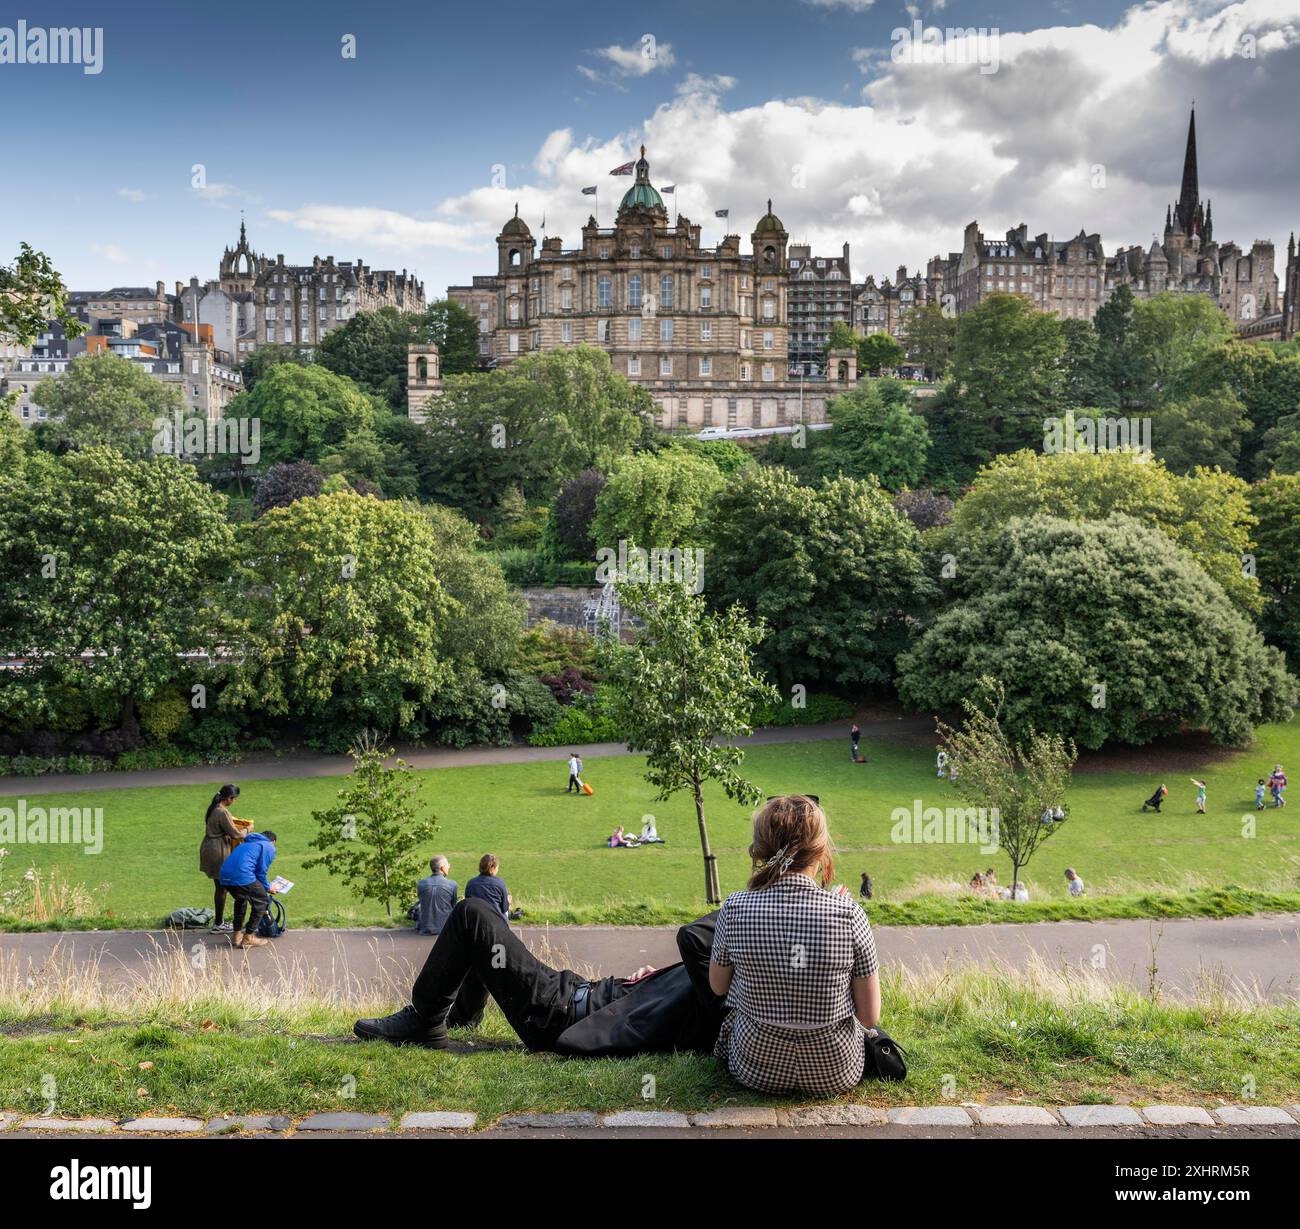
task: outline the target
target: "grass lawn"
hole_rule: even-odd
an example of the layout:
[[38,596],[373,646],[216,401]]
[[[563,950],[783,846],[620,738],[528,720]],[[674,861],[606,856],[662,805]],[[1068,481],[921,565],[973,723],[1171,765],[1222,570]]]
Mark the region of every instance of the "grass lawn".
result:
[[[808,791],[820,794],[839,848],[838,877],[856,889],[860,872],[870,871],[878,894],[870,913],[876,922],[968,922],[1300,909],[1300,806],[1254,812],[1254,782],[1277,762],[1300,762],[1300,722],[1261,728],[1252,749],[1166,770],[1138,772],[1090,764],[1073,777],[1069,821],[1040,851],[1027,873],[1032,903],[1010,906],[951,890],[990,863],[1004,883],[1010,879],[1008,859],[968,845],[894,844],[890,834],[893,808],[957,804],[948,783],[935,780],[932,747],[918,740],[864,739],[865,767],[850,763],[846,740],[751,746],[745,771],[765,792]],[[684,795],[654,803],[638,757],[590,758],[585,766],[595,797],[565,796],[565,749],[557,749],[555,761],[421,771],[425,797],[442,825],[436,848],[451,859],[453,878],[464,884],[486,850],[501,856],[503,876],[530,921],[640,923],[687,921],[702,910],[703,876],[693,809]],[[193,787],[143,788],[40,796],[36,779],[27,805],[103,807],[105,849],[96,857],[66,846],[13,845],[0,867],[0,896],[31,866],[88,888],[94,907],[67,925],[154,926],[175,907],[210,905],[211,889],[196,867],[203,812],[213,790]],[[310,811],[332,804],[341,779],[248,781],[235,811],[278,833],[280,852],[274,869],[298,884],[286,901],[292,925],[353,925],[385,923],[382,907],[353,899],[339,882],[302,866],[314,828]],[[748,812],[710,790],[707,811],[724,894],[742,887],[747,873]],[[602,843],[618,823],[638,831],[646,813],[653,813],[666,846],[611,850]],[[1171,790],[1162,815],[1140,815],[1140,803],[1163,777]],[[1074,866],[1088,885],[1088,897],[1070,901],[1061,871]],[[1189,774],[1208,780],[1209,814],[1196,815]],[[213,782],[240,777],[236,769],[214,769]],[[1258,820],[1254,835],[1245,834],[1243,815]]]
[[[480,1032],[454,1034],[462,1052],[434,1052],[351,1041],[353,1018],[391,1008],[391,1004],[327,1001],[289,989],[267,991],[250,982],[214,985],[186,972],[182,955],[175,969],[131,990],[106,992],[90,979],[51,980],[31,988],[10,964],[0,968],[0,1110],[43,1113],[55,1088],[54,1114],[124,1119],[144,1113],[214,1116],[225,1113],[282,1113],[294,1116],[339,1109],[398,1114],[411,1109],[469,1110],[478,1113],[481,1127],[510,1112],[634,1108],[695,1110],[735,1104],[798,1104],[748,1092],[732,1082],[710,1057],[665,1055],[623,1060],[567,1060],[524,1052],[492,1006]],[[926,975],[886,972],[883,988],[886,1026],[909,1054],[910,1077],[903,1084],[866,1083],[841,1100],[876,1105],[956,1103],[1238,1103],[1252,1093],[1259,1104],[1293,1104],[1300,1095],[1300,1007],[1206,997],[1183,1006],[1149,1002],[1135,992],[1038,965],[994,972],[969,969]]]

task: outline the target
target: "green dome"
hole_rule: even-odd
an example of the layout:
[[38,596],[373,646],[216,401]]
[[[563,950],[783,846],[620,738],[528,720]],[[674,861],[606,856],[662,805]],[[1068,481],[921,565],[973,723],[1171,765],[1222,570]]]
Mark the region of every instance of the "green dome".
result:
[[649,178],[649,165],[645,155],[644,144],[641,148],[641,156],[636,165],[636,178],[634,183],[625,194],[619,206],[619,212],[637,206],[641,206],[647,209],[668,212],[659,192],[651,184]]
[[784,232],[784,227],[780,220],[772,211],[772,203],[770,197],[767,203],[768,212],[758,221],[755,229],[756,233],[775,232]]

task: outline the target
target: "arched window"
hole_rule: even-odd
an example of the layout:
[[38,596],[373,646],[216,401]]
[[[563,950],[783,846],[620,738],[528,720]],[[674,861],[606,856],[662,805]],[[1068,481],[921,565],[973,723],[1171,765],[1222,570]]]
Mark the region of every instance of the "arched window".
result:
[[521,252],[517,249],[510,249],[508,258],[510,266],[515,267],[519,266],[521,262]]
[[774,247],[769,244],[764,250],[764,258],[766,262],[770,264],[775,262],[776,258],[776,251]]
[[416,367],[417,377],[420,382],[425,382],[428,378],[428,359],[422,356],[417,359]]

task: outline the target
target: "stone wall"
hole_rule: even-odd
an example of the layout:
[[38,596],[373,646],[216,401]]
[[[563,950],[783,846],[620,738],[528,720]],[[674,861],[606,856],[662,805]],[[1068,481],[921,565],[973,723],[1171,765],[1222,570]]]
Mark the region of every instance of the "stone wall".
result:
[[527,625],[531,626],[547,618],[561,626],[581,628],[583,624],[582,614],[584,601],[598,599],[602,590],[599,586],[526,586],[522,590],[527,602]]

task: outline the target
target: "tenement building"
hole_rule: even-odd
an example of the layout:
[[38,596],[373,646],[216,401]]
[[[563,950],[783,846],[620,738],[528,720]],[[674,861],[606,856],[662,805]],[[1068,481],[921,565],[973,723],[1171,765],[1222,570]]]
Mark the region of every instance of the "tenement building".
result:
[[789,370],[793,374],[817,375],[822,371],[831,328],[837,322],[852,324],[853,296],[850,266],[850,245],[845,243],[839,256],[813,257],[810,245],[791,245],[788,250],[789,273],[787,294]]
[[224,251],[216,279],[202,284],[194,277],[187,286],[177,285],[180,320],[212,326],[217,349],[231,353],[238,362],[263,344],[293,344],[312,350],[324,336],[360,312],[391,307],[416,313],[425,307],[424,288],[408,271],[373,271],[360,260],[336,262],[334,256],[314,257],[310,265],[286,264],[283,254],[272,259],[251,249],[244,225],[241,221],[239,244]]
[[873,275],[868,275],[867,280],[853,289],[853,325],[855,332],[861,336],[886,334],[898,341],[902,341],[907,314],[914,308],[923,306],[935,297],[932,280],[918,271],[909,277],[906,266],[900,265],[892,282],[887,275],[878,286]]
[[451,286],[447,293],[479,322],[483,366],[506,364],[528,354],[582,344],[599,347],[609,355],[614,370],[646,388],[659,406],[661,426],[670,428],[769,426],[824,419],[826,390],[805,392],[788,378],[790,254],[786,229],[769,204],[743,248],[740,235],[726,235],[714,248],[701,245],[701,228],[684,216],[673,221],[651,178],[643,146],[633,184],[622,198],[613,227],[600,227],[592,216],[582,229],[580,246],[565,249],[561,238],[543,236],[541,246],[517,210],[497,235],[497,273],[475,277],[469,286]]

